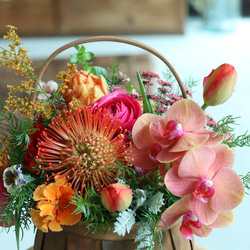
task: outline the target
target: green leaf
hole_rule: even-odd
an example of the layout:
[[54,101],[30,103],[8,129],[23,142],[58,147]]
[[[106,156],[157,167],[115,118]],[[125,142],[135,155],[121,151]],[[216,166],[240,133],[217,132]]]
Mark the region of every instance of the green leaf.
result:
[[126,87],[126,91],[130,93],[132,93],[134,90],[133,86],[130,81],[129,83]]
[[95,72],[95,75],[99,77],[101,75],[105,77],[108,75],[106,74],[108,74],[106,69],[102,67],[97,66],[94,66],[90,68],[94,68]]
[[138,80],[141,93],[143,100],[143,105],[144,113],[153,113],[152,107],[150,102],[146,94],[146,93],[141,77],[139,71],[137,71],[137,76]]

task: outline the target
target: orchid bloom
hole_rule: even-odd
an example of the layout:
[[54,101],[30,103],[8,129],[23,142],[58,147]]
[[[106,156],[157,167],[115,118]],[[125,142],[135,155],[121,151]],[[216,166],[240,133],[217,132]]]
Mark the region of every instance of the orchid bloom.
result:
[[179,220],[181,221],[180,231],[186,239],[192,239],[193,234],[194,234],[200,237],[206,237],[212,232],[213,228],[224,228],[228,226],[233,222],[234,218],[234,214],[231,210],[223,212],[220,212],[212,223],[208,225],[202,223],[192,210],[190,203],[190,195],[187,195],[176,202],[172,205],[161,215],[161,219],[158,224],[159,228],[170,227],[174,224]]
[[227,145],[222,144],[216,147],[212,148],[201,146],[187,152],[183,158],[179,166],[172,167],[167,173],[165,177],[165,184],[169,191],[178,196],[182,197],[190,194],[190,203],[191,209],[203,224],[211,224],[216,218],[219,212],[231,210],[238,206],[241,202],[244,196],[244,187],[240,178],[232,168],[234,161],[234,153]]
[[[204,144],[208,146],[213,146],[217,145],[221,142],[223,137],[221,134],[217,134],[210,130],[204,128],[207,122],[206,117],[202,109],[193,101],[189,99],[184,99],[175,103],[169,108],[164,117],[147,113],[138,118],[134,125],[132,132],[133,143],[137,150],[132,153],[134,159],[138,158],[137,156],[139,153],[144,156],[149,155],[144,160],[152,155],[152,147],[159,144],[158,148],[162,147],[153,158],[154,162],[151,159],[152,167],[153,169],[157,165],[153,162],[161,163],[165,163],[173,161],[183,156],[187,151],[196,146]],[[144,168],[148,168],[149,162]],[[139,163],[141,163],[139,159]]]

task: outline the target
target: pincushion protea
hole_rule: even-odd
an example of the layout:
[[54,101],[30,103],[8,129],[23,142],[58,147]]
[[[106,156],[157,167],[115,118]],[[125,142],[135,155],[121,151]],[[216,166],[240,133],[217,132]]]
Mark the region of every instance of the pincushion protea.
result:
[[124,140],[124,133],[120,127],[120,120],[114,120],[108,111],[104,112],[100,109],[96,109],[86,106],[79,108],[73,112],[68,112],[63,116],[59,116],[51,120],[49,128],[45,129],[38,144],[38,150],[37,159],[40,163],[39,168],[47,171],[47,180],[51,179],[55,175],[65,176],[73,188],[78,190],[79,194],[83,193],[84,189],[95,188],[98,192],[104,187],[114,182],[117,173],[116,164],[124,164],[125,167],[127,163],[126,159],[129,154],[129,150],[130,144]]

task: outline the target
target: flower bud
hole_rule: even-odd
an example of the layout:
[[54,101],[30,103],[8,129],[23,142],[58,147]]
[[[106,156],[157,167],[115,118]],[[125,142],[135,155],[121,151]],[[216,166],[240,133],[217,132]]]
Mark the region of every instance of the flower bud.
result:
[[132,201],[132,189],[130,189],[126,186],[122,184],[118,183],[114,183],[116,184],[111,184],[105,188],[102,189],[101,194],[101,201],[104,207],[108,210],[112,212],[116,211],[120,212],[128,208],[130,205]]
[[211,72],[208,76],[204,78],[203,85],[203,96],[204,102],[203,109],[204,109],[208,106],[215,106],[223,103],[228,100],[231,96],[234,90],[236,84],[237,78],[237,74],[235,69],[232,65],[228,64],[223,64],[216,69]]
[[88,72],[82,70],[80,71],[75,71],[68,82],[66,83],[68,87],[63,96],[67,104],[69,109],[73,109],[74,107],[74,102],[77,101],[79,102],[80,106],[87,106],[95,102],[100,98],[108,93],[108,85],[104,77],[102,76],[98,77]]

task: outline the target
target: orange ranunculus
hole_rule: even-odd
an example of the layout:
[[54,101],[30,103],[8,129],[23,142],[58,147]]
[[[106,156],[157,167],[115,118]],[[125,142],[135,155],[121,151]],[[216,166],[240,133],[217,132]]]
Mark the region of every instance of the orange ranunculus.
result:
[[48,228],[52,231],[62,231],[61,225],[73,225],[80,221],[81,217],[81,214],[73,213],[76,207],[76,206],[70,203],[72,200],[72,196],[74,196],[74,190],[70,187],[65,178],[60,178],[59,176],[55,176],[55,182],[47,185],[44,184],[37,187],[33,194],[33,199],[37,202],[36,209],[31,209],[30,213],[33,222],[35,226],[39,229],[44,232],[48,232]]
[[93,103],[103,96],[108,93],[108,85],[105,79],[102,75],[98,78],[98,77],[88,72],[82,70],[80,71],[75,71],[69,80],[66,84],[68,88],[63,95],[63,96],[65,100],[68,105],[69,110],[70,109],[74,108],[74,101],[78,100],[81,106],[89,105]]

